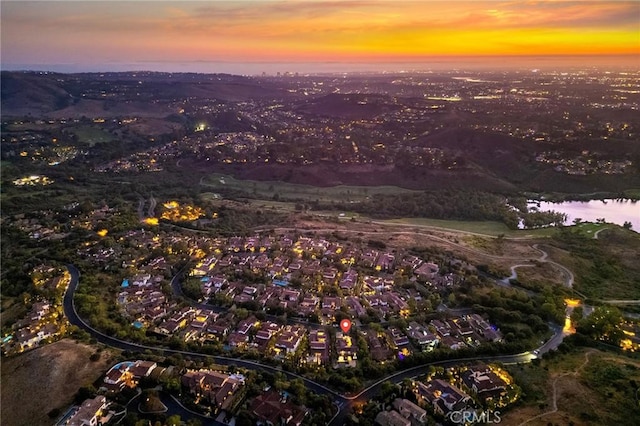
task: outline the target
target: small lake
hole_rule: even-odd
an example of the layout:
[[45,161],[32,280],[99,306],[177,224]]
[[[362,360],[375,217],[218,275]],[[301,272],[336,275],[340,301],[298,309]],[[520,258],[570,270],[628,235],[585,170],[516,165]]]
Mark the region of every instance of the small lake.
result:
[[607,200],[575,201],[570,201],[558,203],[543,201],[532,201],[528,203],[529,208],[536,207],[541,211],[554,211],[566,214],[567,218],[565,225],[569,225],[573,224],[574,219],[579,218],[583,221],[590,222],[595,222],[597,219],[604,218],[606,222],[617,224],[621,226],[627,221],[632,223],[632,230],[640,233],[640,202],[634,200],[624,199],[605,199]]

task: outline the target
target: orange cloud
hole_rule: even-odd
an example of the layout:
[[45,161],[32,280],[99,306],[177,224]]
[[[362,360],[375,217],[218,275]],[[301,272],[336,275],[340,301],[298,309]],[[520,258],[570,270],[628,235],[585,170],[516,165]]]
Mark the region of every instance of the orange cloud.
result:
[[435,55],[550,55],[573,54],[640,54],[640,2],[636,1],[436,1],[361,1],[341,0],[299,1],[152,2],[122,2],[115,5],[107,2],[2,2],[2,42],[3,60],[41,63],[54,60],[97,61],[133,60],[142,61],[170,60],[175,61],[357,61],[372,58],[387,60]]

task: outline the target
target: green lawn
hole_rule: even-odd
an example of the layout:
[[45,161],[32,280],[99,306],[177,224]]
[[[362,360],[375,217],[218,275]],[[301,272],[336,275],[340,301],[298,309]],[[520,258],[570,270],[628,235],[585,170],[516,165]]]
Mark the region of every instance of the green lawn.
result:
[[634,189],[629,189],[624,191],[623,193],[626,198],[640,200],[640,188],[632,188]]
[[422,218],[404,218],[383,221],[389,224],[401,224],[440,228],[496,236],[503,234],[507,237],[516,238],[527,238],[546,237],[554,234],[557,230],[554,228],[550,228],[527,230],[513,230],[508,228],[504,223],[491,221],[467,221],[445,220]]
[[607,224],[600,224],[589,222],[585,223],[582,223],[578,225],[572,226],[572,230],[576,230],[584,235],[589,236],[594,236],[596,232],[602,229],[617,227],[617,225]]
[[82,126],[76,127],[70,129],[71,132],[75,134],[78,138],[79,142],[93,146],[99,143],[104,143],[112,141],[114,139],[112,135],[105,131],[99,128],[93,126],[86,125]]
[[317,187],[309,185],[295,184],[285,182],[267,181],[239,180],[227,175],[213,174],[202,180],[201,184],[211,188],[241,191],[258,198],[269,199],[275,198],[290,200],[330,202],[355,202],[362,201],[376,194],[392,194],[418,192],[393,186],[355,186],[343,185],[331,187]]

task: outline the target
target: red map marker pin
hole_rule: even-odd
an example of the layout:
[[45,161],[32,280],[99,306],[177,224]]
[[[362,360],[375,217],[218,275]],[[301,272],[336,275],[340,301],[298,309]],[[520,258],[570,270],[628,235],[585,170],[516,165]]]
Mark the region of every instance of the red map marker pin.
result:
[[345,334],[349,332],[350,329],[352,324],[350,320],[348,319],[344,319],[340,322],[340,326],[343,331]]

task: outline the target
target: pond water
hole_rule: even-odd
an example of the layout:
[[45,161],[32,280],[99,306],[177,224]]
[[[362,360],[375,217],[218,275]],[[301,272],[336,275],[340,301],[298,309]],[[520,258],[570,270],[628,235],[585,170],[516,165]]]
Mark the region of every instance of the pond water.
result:
[[533,201],[529,203],[529,208],[536,207],[541,211],[554,211],[566,214],[567,218],[564,225],[571,225],[575,219],[579,218],[583,221],[588,222],[594,222],[598,219],[604,218],[606,222],[617,224],[622,226],[625,222],[631,222],[633,231],[640,232],[640,202],[634,200],[624,199],[606,199],[606,200],[574,201],[570,201],[558,203],[543,201]]

